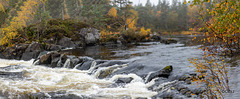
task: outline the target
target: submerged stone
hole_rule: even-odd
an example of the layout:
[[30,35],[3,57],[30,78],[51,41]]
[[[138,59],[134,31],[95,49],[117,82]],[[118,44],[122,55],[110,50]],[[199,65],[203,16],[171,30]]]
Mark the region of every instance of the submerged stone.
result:
[[119,78],[114,82],[117,83],[129,83],[134,79],[131,77],[126,77],[124,78]]

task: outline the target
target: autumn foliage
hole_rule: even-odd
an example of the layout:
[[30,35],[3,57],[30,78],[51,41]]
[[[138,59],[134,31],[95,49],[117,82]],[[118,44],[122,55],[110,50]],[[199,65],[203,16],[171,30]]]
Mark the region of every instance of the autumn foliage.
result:
[[[224,97],[223,91],[230,91],[228,73],[228,67],[229,67],[227,63],[225,63],[224,57],[235,55],[239,53],[240,53],[240,34],[239,36],[240,30],[240,21],[239,23],[240,16],[239,1],[235,0],[222,0],[213,2],[210,0],[198,1],[200,0],[193,0],[191,3],[192,6],[197,5],[201,5],[202,7],[200,10],[201,17],[201,21],[204,22],[205,26],[199,29],[200,31],[204,31],[204,38],[200,40],[202,41],[205,46],[201,48],[204,52],[204,56],[202,60],[196,59],[192,59],[191,62],[196,67],[196,71],[198,72],[200,76],[204,76],[206,78],[204,79],[197,79],[197,81],[202,83],[206,85],[204,94],[207,98],[212,99],[218,98],[219,99],[223,99]],[[206,7],[207,4],[211,6]]]
[[117,11],[116,8],[112,7],[108,12],[108,15],[114,17],[118,16],[117,15]]
[[11,45],[11,42],[9,42],[10,40],[15,39],[18,34],[17,30],[19,29],[23,29],[21,28],[26,27],[28,22],[32,22],[30,21],[34,19],[33,18],[38,6],[41,2],[40,0],[28,0],[23,3],[23,6],[20,7],[20,11],[17,11],[17,16],[14,16],[10,22],[9,26],[7,26],[3,28],[2,29],[2,33],[3,37],[0,41],[0,45],[5,45],[3,44]]

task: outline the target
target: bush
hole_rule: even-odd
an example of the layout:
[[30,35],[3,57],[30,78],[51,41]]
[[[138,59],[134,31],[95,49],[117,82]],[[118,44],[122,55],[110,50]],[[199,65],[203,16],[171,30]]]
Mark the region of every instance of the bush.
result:
[[138,32],[135,31],[131,29],[123,31],[122,34],[122,36],[126,42],[126,43],[137,42],[147,41],[149,39],[151,32],[151,30],[149,29],[145,30],[144,28],[140,28],[142,29]]
[[120,36],[119,32],[114,32],[103,30],[101,32],[101,42],[104,42],[105,43],[110,41],[117,42],[117,41]]
[[58,39],[64,36],[71,38],[74,40],[78,39],[78,36],[74,32],[78,31],[82,28],[85,28],[89,26],[89,25],[80,21],[76,20],[70,20],[72,19],[67,20],[55,19],[50,19],[52,20],[43,21],[39,23],[33,25],[29,25],[29,26],[24,28],[24,29],[19,31],[20,37],[27,38],[26,41],[32,41],[37,40],[41,41],[45,39],[54,38]]

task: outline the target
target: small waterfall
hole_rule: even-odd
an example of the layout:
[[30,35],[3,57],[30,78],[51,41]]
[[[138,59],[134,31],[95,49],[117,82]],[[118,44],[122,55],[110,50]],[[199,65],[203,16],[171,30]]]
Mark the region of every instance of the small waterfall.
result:
[[160,92],[164,92],[169,90],[170,88],[171,87],[179,82],[177,80],[173,80],[175,81],[168,82],[161,84],[158,86],[153,88],[154,91],[156,91],[160,90]]
[[143,82],[143,79],[135,74],[130,74],[126,75],[115,75],[109,79],[109,80],[113,82],[120,78],[132,78],[134,79],[130,82]]
[[69,59],[67,59],[63,66],[65,68],[69,68],[71,63],[71,60]]
[[147,83],[149,78],[152,73],[155,73],[153,72],[149,72],[147,76],[145,78],[145,83]]
[[40,60],[36,60],[33,64],[34,65],[41,63],[40,62]]
[[112,66],[106,67],[102,67],[98,68],[96,72],[94,73],[94,77],[99,78],[101,79],[106,77],[109,76],[109,75],[117,70],[122,68],[128,66],[128,64],[118,65],[117,64]]
[[62,65],[62,56],[64,55],[61,55],[59,61],[57,63],[57,67],[61,67]]

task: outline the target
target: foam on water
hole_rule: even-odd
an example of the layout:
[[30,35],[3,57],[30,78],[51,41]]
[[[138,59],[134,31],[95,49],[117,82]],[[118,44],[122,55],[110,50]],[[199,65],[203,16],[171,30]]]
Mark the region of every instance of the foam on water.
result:
[[[0,78],[0,92],[8,94],[7,98],[13,98],[19,96],[17,95],[25,94],[43,92],[41,93],[56,92],[66,92],[66,94],[71,94],[89,96],[103,96],[107,98],[121,98],[125,96],[133,98],[142,97],[150,98],[158,93],[154,92],[153,92],[147,89],[148,85],[144,83],[142,79],[136,75],[135,74],[123,75],[117,75],[109,79],[97,79],[92,75],[88,75],[88,71],[82,71],[74,69],[60,68],[50,68],[42,66],[38,66],[32,65],[33,61],[34,60],[28,61],[6,60],[1,59],[0,61],[0,65],[1,67],[5,67],[11,65],[21,65],[25,67],[21,68],[18,68],[17,71],[24,71],[24,78],[20,79]],[[132,82],[123,87],[114,87],[116,88],[109,87],[114,83],[114,79],[116,79],[120,77],[133,77],[134,79]],[[9,72],[16,71],[16,69],[8,71]]]
[[11,65],[24,65],[31,66],[34,60],[35,59],[30,60],[30,61],[16,60],[12,60],[0,59],[0,67],[5,67]]

